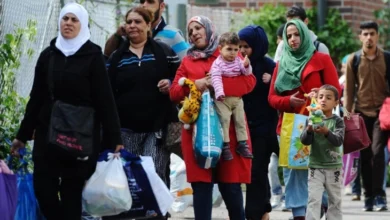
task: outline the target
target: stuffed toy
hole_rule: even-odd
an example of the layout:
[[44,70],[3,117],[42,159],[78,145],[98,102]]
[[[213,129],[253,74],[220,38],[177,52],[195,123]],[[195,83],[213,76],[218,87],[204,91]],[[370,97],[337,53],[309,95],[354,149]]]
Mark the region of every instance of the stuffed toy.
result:
[[314,99],[316,98],[312,98],[311,105],[310,104],[307,108],[310,113],[309,120],[309,125],[313,125],[313,129],[317,129],[319,127],[325,126],[323,120],[325,117],[321,108],[317,103],[318,102]]
[[196,87],[193,81],[190,80],[184,77],[183,77],[179,79],[178,84],[181,86],[188,86],[190,90],[190,92],[189,97],[185,97],[184,101],[181,102],[182,106],[182,107],[179,111],[178,116],[179,120],[184,124],[184,128],[188,130],[190,128],[190,124],[194,123],[197,119],[199,114],[201,101],[201,93]]

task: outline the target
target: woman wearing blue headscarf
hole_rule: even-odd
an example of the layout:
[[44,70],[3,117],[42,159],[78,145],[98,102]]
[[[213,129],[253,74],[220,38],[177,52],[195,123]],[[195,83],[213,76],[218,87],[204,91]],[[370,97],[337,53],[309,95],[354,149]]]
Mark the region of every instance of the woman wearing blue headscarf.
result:
[[252,166],[251,183],[247,185],[245,214],[247,219],[254,220],[265,219],[269,219],[268,212],[271,212],[270,197],[270,188],[268,178],[268,166],[272,152],[278,152],[278,146],[277,137],[275,132],[278,119],[276,110],[271,107],[268,102],[268,97],[271,75],[274,72],[275,64],[273,60],[265,56],[268,51],[268,39],[263,28],[259,26],[251,25],[239,31],[241,54],[249,57],[253,70],[253,74],[257,77],[257,82],[253,91],[243,97],[245,110],[248,122],[252,144],[252,149],[254,157],[252,161]]

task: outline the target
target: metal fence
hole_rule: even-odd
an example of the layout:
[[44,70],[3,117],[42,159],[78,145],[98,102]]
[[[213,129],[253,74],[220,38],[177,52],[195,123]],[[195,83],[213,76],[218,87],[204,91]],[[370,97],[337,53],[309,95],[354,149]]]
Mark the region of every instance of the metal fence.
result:
[[[29,95],[33,82],[35,65],[41,51],[45,49],[53,38],[57,36],[58,32],[58,18],[61,7],[68,2],[76,2],[74,0],[0,0],[0,41],[3,39],[5,34],[13,33],[16,27],[25,27],[28,19],[37,21],[37,35],[34,42],[24,42],[24,48],[31,48],[35,51],[31,59],[26,55],[21,56],[21,66],[16,72],[16,87],[19,94],[25,97]],[[91,41],[99,45],[103,48],[107,38],[116,30],[117,25],[123,21],[123,17],[127,10],[133,6],[128,0],[79,0],[86,8],[90,16]],[[218,33],[221,33],[232,30],[237,26],[237,22],[243,20],[240,13],[235,12],[231,10],[206,7],[199,7],[187,5],[186,7],[182,7],[185,11],[186,16],[182,16],[187,20],[191,17],[197,15],[204,15],[210,18],[214,23]],[[169,15],[165,14],[166,17],[181,17],[182,11],[174,7],[170,10]],[[165,1],[168,3],[171,2],[171,7],[180,2]],[[185,30],[185,24],[182,20],[184,24],[180,27]]]
[[195,6],[187,5],[187,20],[188,20],[192,17],[198,15],[203,15],[207,17],[212,21],[215,26],[217,33],[220,34],[230,31],[237,31],[238,27],[242,26],[240,22],[243,21],[243,14],[229,9],[220,8],[204,7]]

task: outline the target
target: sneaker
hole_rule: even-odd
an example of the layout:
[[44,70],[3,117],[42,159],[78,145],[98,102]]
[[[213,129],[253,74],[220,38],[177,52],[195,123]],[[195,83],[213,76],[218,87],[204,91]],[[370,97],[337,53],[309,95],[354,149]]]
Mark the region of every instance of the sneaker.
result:
[[275,209],[281,206],[282,204],[282,195],[272,195],[271,201],[271,205],[272,209]]
[[369,198],[365,198],[365,202],[364,202],[365,204],[363,210],[364,211],[373,211],[374,201],[375,200],[371,197],[367,197]]
[[386,211],[388,210],[387,205],[386,197],[384,196],[377,196],[376,199],[376,209],[374,210],[379,211]]
[[245,142],[247,141],[240,142],[242,141],[240,141],[236,149],[236,152],[243,157],[248,158],[253,158],[253,154],[251,153],[249,149],[249,145]]
[[228,161],[233,159],[233,156],[231,152],[229,143],[224,143],[222,150],[222,158],[223,160]]
[[353,195],[352,200],[353,201],[361,201],[361,199],[360,195]]

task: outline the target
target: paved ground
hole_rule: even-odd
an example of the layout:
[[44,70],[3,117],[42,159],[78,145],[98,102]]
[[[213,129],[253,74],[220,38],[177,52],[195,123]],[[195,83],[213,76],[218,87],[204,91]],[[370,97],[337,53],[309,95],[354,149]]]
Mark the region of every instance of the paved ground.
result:
[[[390,211],[382,212],[364,212],[361,210],[363,206],[363,201],[351,201],[351,196],[343,196],[343,200],[342,209],[344,214],[343,216],[343,220],[390,220]],[[193,208],[189,207],[182,213],[175,213],[171,212],[172,216],[172,220],[189,220],[194,219]],[[223,203],[222,206],[218,208],[213,208],[213,220],[228,220],[228,214]],[[287,220],[293,214],[290,212],[283,212],[279,210],[275,210],[271,212],[271,220]],[[387,201],[390,201],[390,188],[387,188]]]

